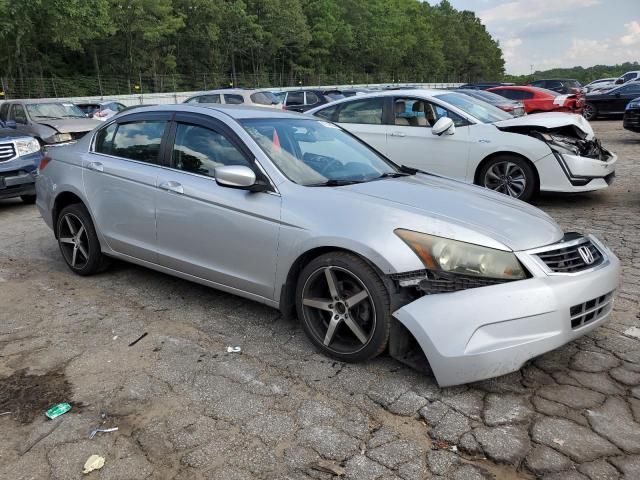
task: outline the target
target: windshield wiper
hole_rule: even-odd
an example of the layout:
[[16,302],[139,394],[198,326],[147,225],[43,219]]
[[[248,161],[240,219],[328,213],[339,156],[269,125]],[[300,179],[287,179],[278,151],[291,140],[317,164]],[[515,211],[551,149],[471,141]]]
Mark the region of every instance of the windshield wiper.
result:
[[38,115],[34,115],[35,118],[41,118],[56,119],[60,119],[63,117],[52,116]]
[[362,183],[366,180],[357,180],[335,179],[331,179],[324,182],[313,184],[309,184],[305,186],[312,187],[320,187],[329,186],[327,187],[336,186],[341,186]]
[[375,178],[372,180],[375,180],[387,178],[395,178],[408,176],[411,174],[407,172],[386,172]]
[[64,115],[63,118],[86,118],[88,117],[77,115]]

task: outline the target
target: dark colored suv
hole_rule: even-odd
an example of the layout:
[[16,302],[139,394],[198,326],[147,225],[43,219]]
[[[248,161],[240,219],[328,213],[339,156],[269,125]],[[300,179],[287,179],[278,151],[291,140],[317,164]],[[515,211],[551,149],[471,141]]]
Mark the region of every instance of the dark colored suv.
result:
[[581,94],[583,91],[582,86],[576,79],[543,79],[532,81],[529,85],[534,87],[543,88],[563,94]]
[[288,110],[300,112],[306,112],[306,111],[321,105],[340,99],[345,98],[338,90],[297,90],[293,91],[287,91],[284,100],[285,109]]

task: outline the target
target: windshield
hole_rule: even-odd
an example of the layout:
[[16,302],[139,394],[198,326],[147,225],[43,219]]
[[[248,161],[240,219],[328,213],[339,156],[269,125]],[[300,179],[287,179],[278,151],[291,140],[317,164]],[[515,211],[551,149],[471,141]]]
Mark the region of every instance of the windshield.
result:
[[300,119],[271,118],[267,119],[249,119],[240,121],[244,128],[285,176],[295,183],[307,186],[334,185],[364,182],[380,178],[402,174],[395,165],[340,128],[330,123],[311,119]]
[[434,97],[458,108],[482,123],[493,123],[502,120],[513,119],[512,115],[484,101],[458,93],[451,92],[438,95]]
[[55,119],[68,118],[87,118],[84,112],[75,105],[70,103],[36,103],[32,104],[27,104],[26,107],[31,117],[38,118],[51,118]]

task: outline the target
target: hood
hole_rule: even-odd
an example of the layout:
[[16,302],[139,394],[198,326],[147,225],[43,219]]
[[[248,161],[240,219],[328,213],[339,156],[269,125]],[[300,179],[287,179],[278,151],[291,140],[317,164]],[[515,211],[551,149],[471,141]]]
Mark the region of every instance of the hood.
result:
[[584,133],[588,139],[593,138],[594,134],[592,127],[586,119],[581,115],[558,112],[547,112],[545,113],[538,113],[495,122],[494,124],[497,128],[507,130],[515,128],[528,127],[534,127],[546,130],[558,129],[564,127],[575,127]]
[[67,133],[86,132],[91,130],[99,125],[102,125],[102,121],[85,118],[76,118],[72,119],[54,119],[37,122],[40,124],[48,126],[56,130],[61,133]]
[[490,238],[515,251],[525,250],[547,245],[559,241],[564,235],[562,230],[552,218],[542,211],[526,203],[480,187],[437,176],[420,174],[411,176],[380,180],[340,187],[342,191],[383,200],[389,206],[413,212],[471,230]]

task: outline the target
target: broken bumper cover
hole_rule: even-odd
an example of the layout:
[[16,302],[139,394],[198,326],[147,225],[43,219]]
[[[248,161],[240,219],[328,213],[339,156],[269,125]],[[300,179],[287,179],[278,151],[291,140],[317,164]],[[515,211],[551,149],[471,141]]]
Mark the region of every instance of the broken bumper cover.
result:
[[536,165],[540,176],[540,189],[544,191],[569,192],[587,192],[606,188],[613,182],[617,160],[617,155],[612,152],[606,160],[595,159],[584,156],[552,153],[537,161]]
[[[440,386],[456,385],[503,375],[520,369],[526,361],[561,346],[590,331],[606,321],[612,309],[613,293],[617,287],[620,270],[619,259],[598,241],[598,246],[606,256],[604,262],[593,269],[575,274],[546,274],[527,253],[516,253],[534,276],[528,279],[450,293],[423,296],[398,310],[393,314],[413,335],[424,352]],[[572,327],[572,316],[576,318],[576,309],[589,310],[592,301],[596,301],[597,315],[577,327]]]

